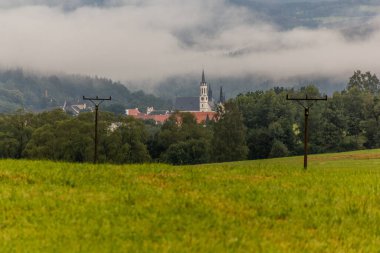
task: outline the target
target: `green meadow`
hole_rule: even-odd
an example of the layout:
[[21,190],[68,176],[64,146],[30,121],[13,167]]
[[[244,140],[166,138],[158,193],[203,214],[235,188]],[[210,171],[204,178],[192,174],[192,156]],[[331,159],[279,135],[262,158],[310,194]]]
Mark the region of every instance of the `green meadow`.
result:
[[298,157],[193,166],[173,166],[158,164],[114,166],[109,165],[76,164],[35,161],[0,160],[0,252],[380,252],[380,150],[309,156],[309,170],[303,171],[303,157]]

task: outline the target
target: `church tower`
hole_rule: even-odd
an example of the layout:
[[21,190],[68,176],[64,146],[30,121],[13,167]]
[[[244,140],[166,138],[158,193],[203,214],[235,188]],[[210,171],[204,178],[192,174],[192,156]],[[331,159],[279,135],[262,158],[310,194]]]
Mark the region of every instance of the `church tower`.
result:
[[203,69],[202,74],[202,80],[200,84],[200,111],[203,112],[210,112],[211,110],[211,109],[209,105],[209,98],[208,94],[209,94],[208,88],[208,84],[206,83],[204,71]]

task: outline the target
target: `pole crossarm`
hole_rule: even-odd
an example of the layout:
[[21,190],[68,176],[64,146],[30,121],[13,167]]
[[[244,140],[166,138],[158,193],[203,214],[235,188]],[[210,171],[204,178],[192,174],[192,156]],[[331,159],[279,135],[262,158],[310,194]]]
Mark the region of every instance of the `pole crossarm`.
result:
[[111,96],[108,98],[99,98],[97,95],[95,98],[87,97],[83,96],[83,100],[88,100],[94,104],[95,106],[99,106],[102,103],[107,100],[111,100],[112,99]]
[[92,102],[94,104],[95,108],[95,127],[94,146],[94,164],[98,163],[97,162],[98,156],[98,111],[99,105],[103,103],[104,101],[111,100],[111,96],[108,98],[100,98],[97,96],[94,98],[87,97],[83,96],[83,100],[88,100]]
[[286,100],[304,101],[312,101],[327,100],[327,95],[324,96],[326,97],[320,98],[316,98],[310,97],[307,95],[306,94],[305,98],[290,98],[288,94],[287,93]]
[[[320,101],[327,101],[327,95],[326,95],[322,98],[309,97],[307,94],[304,98],[300,98],[294,97],[295,98],[290,98],[288,94],[286,96],[286,100],[290,100],[296,102],[304,108],[305,123],[304,124],[304,169],[307,169],[307,164],[308,144],[308,123],[309,109],[313,106],[315,102]],[[301,102],[306,101],[306,104],[309,100],[311,103],[306,105]]]
[[[295,98],[290,98],[288,94],[286,96],[286,100],[289,100],[297,102],[300,105],[305,109],[309,109],[313,106],[315,102],[320,101],[326,101],[327,99],[327,95],[324,96],[326,97],[320,98],[310,97],[307,95],[306,94],[304,98],[299,98],[293,97]],[[313,102],[307,105],[309,106],[306,106],[300,101],[309,101]]]

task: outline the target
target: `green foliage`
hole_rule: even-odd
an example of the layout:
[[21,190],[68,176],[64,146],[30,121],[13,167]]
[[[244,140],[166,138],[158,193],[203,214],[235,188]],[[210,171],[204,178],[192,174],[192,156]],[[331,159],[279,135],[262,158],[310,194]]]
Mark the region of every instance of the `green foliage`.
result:
[[354,88],[358,89],[362,91],[366,91],[371,93],[375,93],[379,92],[380,82],[376,75],[374,73],[373,75],[369,72],[363,73],[359,70],[357,70],[349,80],[349,82],[346,89],[350,89]]
[[260,159],[267,158],[269,155],[273,141],[273,137],[270,132],[267,128],[256,128],[254,129],[250,129],[248,130],[247,139],[247,143],[249,150],[249,158],[252,159]]
[[[4,129],[3,133],[0,137],[0,145],[3,147],[1,157],[14,158],[21,158],[58,160],[76,162],[88,162],[93,161],[94,149],[94,117],[93,113],[84,113],[76,117],[70,117],[58,110],[35,115],[11,115],[1,118],[12,125],[1,124]],[[98,133],[99,139],[99,162],[122,163],[141,163],[150,161],[150,156],[146,146],[147,140],[147,132],[142,122],[128,117],[122,117],[116,118],[113,114],[107,113],[99,113]],[[18,133],[10,130],[15,130],[14,126],[19,121],[21,116],[25,126]],[[115,128],[111,129],[112,124],[115,124]],[[24,142],[25,135],[29,138]]]
[[7,115],[0,118],[0,147],[3,147],[0,151],[0,157],[5,158],[22,158],[24,150],[27,144],[31,137],[33,129],[31,125],[31,121],[32,115],[19,110],[18,112],[12,115]]
[[[376,76],[368,72],[363,74],[358,70],[350,80],[347,90],[336,92],[325,102],[314,103],[310,109],[309,120],[309,152],[318,153],[380,147],[380,99],[377,90],[378,81]],[[314,86],[306,86],[297,91],[293,89],[275,88],[266,92],[260,91],[240,95],[235,99],[244,118],[244,123],[247,128],[247,144],[249,148],[249,158],[254,159],[271,157],[272,148],[276,140],[283,144],[288,151],[283,155],[303,153],[304,121],[304,109],[298,105],[285,100],[287,94],[292,97],[303,97],[307,95],[311,97],[321,97],[320,91]]]
[[118,121],[118,126],[115,130],[109,131],[108,136],[104,141],[104,145],[106,153],[105,157],[107,161],[118,163],[142,163],[150,161],[150,157],[149,153],[145,144],[147,141],[147,132],[144,126],[142,121],[135,119],[131,117],[120,117]]
[[248,148],[246,144],[246,127],[244,126],[243,119],[242,115],[236,103],[229,101],[224,104],[225,105],[219,107],[218,116],[218,120],[213,126],[212,151],[212,159],[218,162],[243,160],[247,158],[248,152]]
[[269,157],[273,158],[278,157],[284,157],[288,155],[289,153],[288,148],[281,142],[277,140],[276,139],[273,143],[271,150],[269,154]]
[[25,153],[26,157],[34,159],[40,159],[61,160],[75,162],[73,161],[80,162],[90,161],[92,157],[92,133],[93,125],[89,122],[81,122],[79,118],[74,118],[66,120],[57,121],[52,125],[46,124],[38,128],[34,131],[31,139],[26,148]]
[[177,165],[190,164],[199,164],[206,163],[210,161],[210,152],[209,144],[205,139],[198,140],[193,139],[185,142],[180,142],[170,145],[164,156],[165,157],[165,161],[171,164]]
[[289,150],[294,150],[297,142],[297,137],[293,130],[293,126],[296,121],[297,110],[296,105],[289,103],[285,100],[286,94],[294,91],[277,88],[276,89],[265,92],[260,91],[247,93],[243,95],[239,95],[236,100],[243,115],[245,125],[248,129],[247,140],[247,144],[249,148],[249,159],[265,158],[269,157],[274,140],[276,139],[286,145]]
[[171,115],[168,120],[164,123],[159,132],[155,135],[155,139],[152,148],[159,152],[161,162],[162,161],[174,164],[195,164],[209,161],[210,153],[210,148],[209,148],[211,136],[210,127],[197,124],[196,120],[191,113],[176,112]]

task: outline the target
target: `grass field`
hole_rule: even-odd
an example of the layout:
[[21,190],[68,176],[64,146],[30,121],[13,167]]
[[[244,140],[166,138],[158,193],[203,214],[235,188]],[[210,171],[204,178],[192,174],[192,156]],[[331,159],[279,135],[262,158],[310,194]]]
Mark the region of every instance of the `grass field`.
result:
[[0,252],[379,252],[380,246],[380,150],[310,156],[308,171],[302,171],[303,157],[192,166],[175,167],[158,164],[126,166],[96,165],[4,160],[0,160]]

